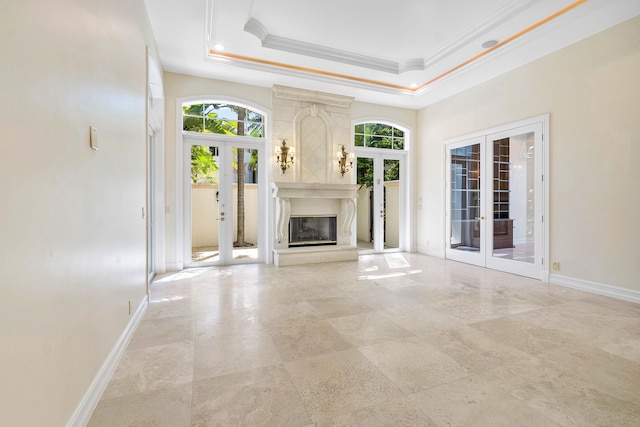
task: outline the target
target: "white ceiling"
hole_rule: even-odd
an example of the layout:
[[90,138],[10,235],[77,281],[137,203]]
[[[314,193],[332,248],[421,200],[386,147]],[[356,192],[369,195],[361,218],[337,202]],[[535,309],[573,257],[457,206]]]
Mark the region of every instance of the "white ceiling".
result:
[[[172,72],[269,87],[275,84],[352,96],[359,101],[413,108],[420,108],[503,73],[640,14],[640,0],[406,0],[393,2],[389,0],[145,0],[164,70]],[[501,42],[495,49],[484,49],[480,46],[489,39]],[[218,43],[224,45],[224,50],[216,52],[213,47]]]

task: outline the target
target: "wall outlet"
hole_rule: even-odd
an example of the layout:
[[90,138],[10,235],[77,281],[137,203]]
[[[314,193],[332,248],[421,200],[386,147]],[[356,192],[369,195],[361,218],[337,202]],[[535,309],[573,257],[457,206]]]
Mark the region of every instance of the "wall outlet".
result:
[[552,269],[555,271],[560,271],[560,263],[558,262],[554,262],[552,265]]

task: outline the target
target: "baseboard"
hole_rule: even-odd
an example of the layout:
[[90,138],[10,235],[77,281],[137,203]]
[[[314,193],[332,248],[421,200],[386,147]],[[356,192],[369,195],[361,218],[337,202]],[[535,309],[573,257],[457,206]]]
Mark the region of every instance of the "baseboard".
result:
[[178,269],[178,264],[176,263],[166,263],[165,268],[165,272],[169,272],[178,271],[181,269]]
[[430,248],[431,247],[418,246],[417,248],[417,252],[423,254],[440,258],[445,258],[445,254],[444,251],[438,249]]
[[608,285],[560,275],[552,274],[550,276],[550,283],[585,291],[632,302],[640,304],[640,291]]
[[133,335],[141,321],[148,307],[148,298],[145,294],[145,296],[137,309],[133,314],[128,324],[98,372],[86,393],[67,424],[67,427],[83,427],[87,425],[118,365]]

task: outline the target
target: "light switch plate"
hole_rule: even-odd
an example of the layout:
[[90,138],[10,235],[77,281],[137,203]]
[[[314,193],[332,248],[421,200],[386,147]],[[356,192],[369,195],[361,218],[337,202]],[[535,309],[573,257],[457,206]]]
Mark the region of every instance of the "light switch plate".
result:
[[90,126],[90,147],[94,150],[98,150],[98,135],[96,127]]

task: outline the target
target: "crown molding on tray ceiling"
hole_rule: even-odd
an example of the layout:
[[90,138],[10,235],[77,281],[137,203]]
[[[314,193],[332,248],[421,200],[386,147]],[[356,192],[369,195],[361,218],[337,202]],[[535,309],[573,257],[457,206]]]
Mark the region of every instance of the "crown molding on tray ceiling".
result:
[[[483,51],[456,65],[419,85],[411,87],[317,69],[230,53],[220,52],[210,47],[206,58],[209,60],[261,71],[274,72],[299,77],[312,76],[316,79],[334,83],[339,80],[350,86],[371,89],[388,93],[416,95],[423,93],[434,83],[449,76],[486,56],[490,53],[518,39],[532,31],[587,2],[587,0],[578,0],[565,7],[509,37],[506,38],[494,46]],[[476,40],[478,34],[483,34],[491,28],[490,21],[494,24],[500,20],[505,20],[541,0],[529,0],[524,2],[518,1],[513,1],[495,14],[483,21],[471,30],[456,39],[457,43],[451,42],[446,52],[438,51],[439,58],[431,58],[432,61],[438,61],[464,46],[463,41]],[[253,25],[251,30],[256,32],[258,38],[262,37],[266,39],[270,37],[266,30],[259,22],[255,21],[258,25]],[[429,58],[419,61],[426,62]],[[471,34],[476,34],[475,39]],[[306,44],[310,46],[316,45]]]
[[441,48],[423,58],[413,58],[397,62],[346,51],[278,36],[271,34],[263,24],[254,18],[249,18],[245,25],[244,30],[259,39],[262,47],[345,64],[368,69],[390,73],[396,75],[412,71],[423,71],[465,47],[507,20],[529,8],[541,0],[530,0],[526,1],[514,0],[494,13],[455,38]]

